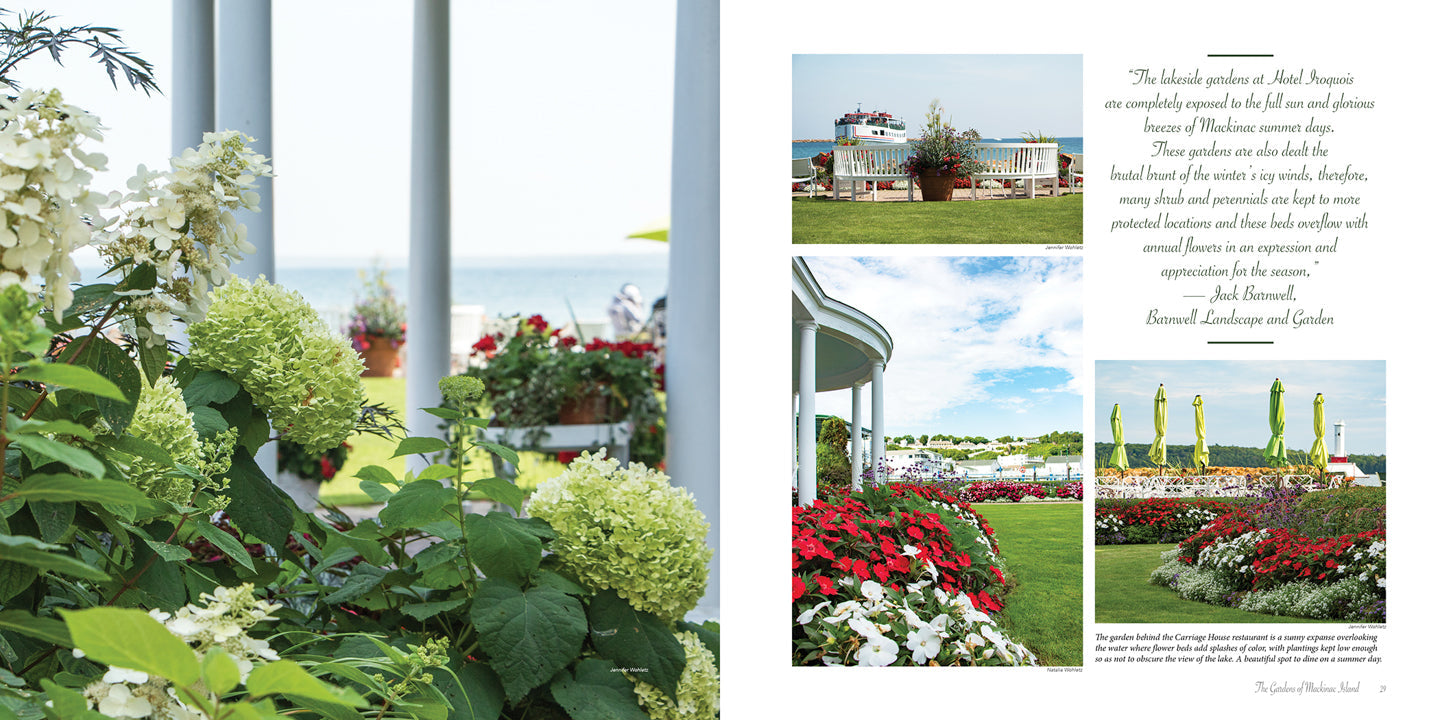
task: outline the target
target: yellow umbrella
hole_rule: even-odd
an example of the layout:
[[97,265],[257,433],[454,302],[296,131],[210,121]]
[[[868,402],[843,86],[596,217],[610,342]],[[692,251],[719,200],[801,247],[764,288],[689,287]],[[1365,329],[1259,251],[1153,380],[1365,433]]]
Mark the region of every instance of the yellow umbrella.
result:
[[669,216],[653,221],[640,229],[627,236],[627,238],[644,239],[653,240],[661,242],[668,242],[668,235],[670,223]]
[[1156,438],[1151,447],[1148,454],[1149,459],[1158,467],[1166,465],[1166,456],[1165,437],[1168,421],[1168,402],[1166,392],[1162,382],[1154,399],[1154,423],[1156,434]]
[[1264,454],[1266,461],[1272,466],[1283,466],[1288,462],[1284,443],[1285,415],[1283,396],[1285,389],[1282,383],[1278,377],[1274,382],[1270,391],[1269,410],[1269,423],[1272,434],[1271,438],[1267,444]]
[[1196,467],[1202,469],[1208,466],[1209,454],[1205,441],[1206,432],[1204,415],[1203,400],[1198,393],[1192,403],[1195,409],[1196,441],[1193,454],[1193,460]]
[[1118,469],[1123,477],[1124,472],[1128,467],[1128,460],[1126,453],[1120,407],[1117,402],[1114,406],[1110,420],[1114,443],[1114,447],[1110,459],[1110,465]]
[[1322,394],[1318,393],[1313,403],[1313,414],[1314,430],[1316,439],[1312,446],[1309,456],[1313,464],[1323,472],[1328,468],[1328,452],[1325,441],[1325,412],[1324,408],[1325,400]]

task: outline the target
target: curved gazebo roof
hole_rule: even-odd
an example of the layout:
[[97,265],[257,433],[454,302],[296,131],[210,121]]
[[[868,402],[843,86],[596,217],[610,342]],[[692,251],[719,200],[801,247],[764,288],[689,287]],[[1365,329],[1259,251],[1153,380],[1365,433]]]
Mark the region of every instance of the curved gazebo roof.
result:
[[[844,389],[870,380],[873,362],[888,363],[894,346],[890,335],[880,323],[859,310],[826,296],[802,258],[795,257],[792,263],[792,330],[792,348],[799,348],[799,321],[809,320],[817,323],[816,350],[816,392]],[[792,392],[798,392],[800,361],[798,352],[792,351]]]

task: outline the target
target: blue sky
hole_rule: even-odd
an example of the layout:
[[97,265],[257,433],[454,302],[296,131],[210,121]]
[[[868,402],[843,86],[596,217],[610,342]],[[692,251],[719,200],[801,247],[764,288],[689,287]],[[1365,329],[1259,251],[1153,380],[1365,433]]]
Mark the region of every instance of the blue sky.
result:
[[1346,422],[1346,449],[1348,453],[1381,454],[1386,452],[1386,374],[1384,361],[1205,361],[1097,361],[1095,372],[1095,426],[1099,441],[1110,442],[1109,419],[1114,404],[1120,403],[1126,442],[1149,444],[1154,438],[1153,399],[1162,381],[1166,387],[1169,412],[1167,444],[1185,445],[1195,443],[1193,398],[1199,393],[1204,401],[1207,444],[1264,447],[1271,436],[1268,423],[1269,389],[1278,376],[1285,388],[1286,448],[1308,450],[1313,442],[1313,401],[1317,392],[1325,394],[1326,446],[1334,452],[1334,423],[1340,419]]
[[[452,3],[452,246],[455,256],[532,255],[583,253],[665,253],[664,244],[625,239],[626,235],[668,215],[675,32],[675,0],[634,0],[622,14],[612,6],[577,0],[554,0],[542,3]],[[311,0],[273,4],[272,32],[276,250],[278,260],[331,256],[338,245],[355,258],[405,259],[408,234],[412,8],[392,0]],[[60,69],[45,56],[25,61],[14,75],[31,87],[60,87],[68,101],[97,114],[108,128],[106,143],[86,148],[109,156],[111,172],[98,178],[95,189],[122,189],[138,163],[163,168],[170,154],[171,3],[94,0],[46,0],[43,7],[64,25],[93,24],[118,28],[128,46],[154,65],[163,96],[111,88],[102,68],[79,50],[69,50]],[[638,131],[626,135],[627,162],[611,164],[602,180],[587,176],[573,149],[577,143],[604,136],[602,123],[620,119]],[[557,172],[585,190],[565,194],[565,212],[555,213],[556,199],[539,189],[551,187]]]
[[910,138],[917,137],[924,128],[926,111],[931,100],[938,98],[957,130],[976,129],[985,138],[1018,137],[1027,132],[1059,137],[1082,137],[1082,68],[1081,55],[795,55],[792,61],[792,139],[833,138],[833,120],[862,104],[865,111],[885,111],[905,119]]
[[[1037,435],[1056,430],[1082,430],[1080,374],[1081,328],[1081,264],[1080,259],[1032,257],[806,257],[806,262],[829,297],[854,306],[880,322],[893,337],[894,350],[884,378],[886,436],[944,433],[956,435]],[[817,412],[850,417],[849,390],[817,395]],[[865,426],[870,427],[869,392],[865,390]]]

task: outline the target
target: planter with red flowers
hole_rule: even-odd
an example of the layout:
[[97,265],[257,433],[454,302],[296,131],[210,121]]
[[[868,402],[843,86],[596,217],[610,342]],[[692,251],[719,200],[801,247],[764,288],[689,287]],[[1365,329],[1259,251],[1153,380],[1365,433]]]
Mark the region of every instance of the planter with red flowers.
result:
[[387,280],[385,271],[377,267],[369,273],[360,272],[363,290],[354,307],[352,319],[346,332],[365,365],[364,377],[391,377],[398,367],[400,351],[405,342],[406,326],[403,306],[398,302],[394,289]]
[[653,465],[663,459],[661,384],[663,375],[653,344],[628,341],[612,342],[596,339],[585,341],[564,329],[551,326],[541,315],[523,319],[516,317],[512,327],[484,336],[472,346],[472,365],[466,373],[484,380],[490,400],[488,408],[466,409],[476,412],[487,411],[493,416],[491,426],[523,430],[520,445],[540,448],[548,432],[545,428],[567,424],[593,425],[629,422],[651,440],[657,435],[660,442],[647,442],[630,458]]

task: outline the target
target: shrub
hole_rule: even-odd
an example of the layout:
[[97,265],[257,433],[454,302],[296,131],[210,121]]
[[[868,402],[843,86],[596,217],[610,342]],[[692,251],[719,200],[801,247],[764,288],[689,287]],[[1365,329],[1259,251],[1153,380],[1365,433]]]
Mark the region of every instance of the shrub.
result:
[[556,533],[555,552],[563,568],[589,587],[613,590],[639,610],[651,612],[670,623],[678,620],[695,607],[706,588],[711,550],[704,544],[709,527],[687,490],[671,486],[667,475],[638,464],[621,469],[617,460],[606,458],[603,451],[595,454],[583,453],[559,476],[541,484],[531,498],[529,514],[549,523]]

